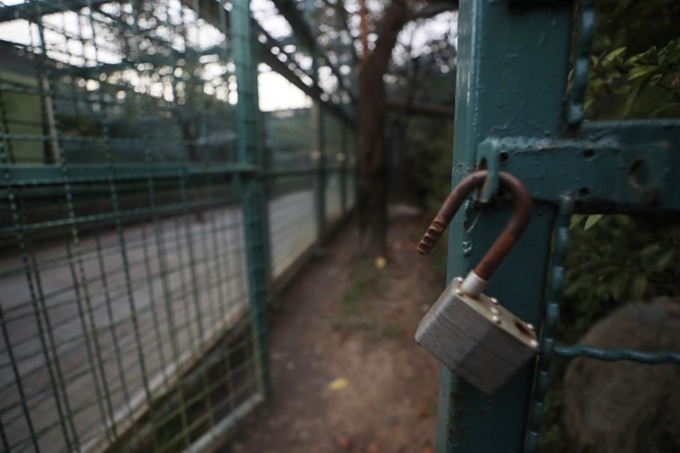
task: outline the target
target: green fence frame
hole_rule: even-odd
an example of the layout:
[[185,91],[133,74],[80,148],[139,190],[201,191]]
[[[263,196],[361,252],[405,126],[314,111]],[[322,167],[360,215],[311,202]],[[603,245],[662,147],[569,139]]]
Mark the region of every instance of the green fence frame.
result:
[[[584,0],[578,15],[579,40],[574,63],[574,87],[568,100],[565,96],[570,65],[570,47],[575,1],[506,0],[502,1],[460,0],[453,175],[453,186],[480,165],[490,169],[490,183],[481,196],[486,201],[497,189],[497,171],[508,171],[523,181],[536,201],[531,221],[525,233],[498,270],[486,292],[498,298],[503,305],[529,323],[541,327],[542,352],[537,364],[526,365],[497,395],[486,396],[445,368],[441,372],[436,452],[535,452],[538,446],[538,433],[548,381],[548,370],[552,356],[589,357],[604,360],[633,360],[646,363],[680,363],[680,354],[670,352],[604,351],[575,346],[553,345],[564,275],[564,259],[568,242],[568,226],[571,213],[609,212],[614,213],[677,212],[680,208],[680,192],[672,179],[680,168],[680,121],[639,121],[582,123],[583,100],[588,78],[588,60],[594,27],[593,0]],[[447,280],[468,273],[487,251],[509,218],[509,207],[495,203],[483,208],[471,205],[451,223]],[[636,160],[645,159],[654,169],[649,185],[635,188],[628,182]],[[555,247],[551,255],[551,236],[555,234]]]
[[[0,41],[0,50],[30,72],[19,80],[0,67],[0,250],[17,261],[0,267],[0,374],[0,448],[4,451],[215,451],[243,418],[271,396],[267,331],[267,301],[297,273],[310,255],[351,212],[355,176],[353,104],[333,102],[315,82],[309,85],[291,55],[284,65],[272,50],[284,48],[252,19],[249,0],[182,1],[178,19],[164,1],[32,0],[0,8],[0,26],[14,20],[28,20],[37,31],[30,46]],[[205,94],[197,94],[191,112],[178,101],[186,87],[181,73],[166,73],[172,101],[147,103],[142,95],[129,91],[121,98],[111,97],[104,73],[133,70],[143,77],[149,67],[172,67],[185,55],[154,34],[139,18],[135,6],[152,7],[147,13],[169,29],[170,37],[188,43],[189,33],[203,21],[224,37],[215,48],[194,50],[234,64],[223,77],[235,86],[238,102],[209,106]],[[270,168],[271,151],[262,143],[266,122],[258,106],[258,64],[264,62],[315,101],[318,127],[309,131],[315,137],[319,159],[304,167]],[[271,218],[282,185],[295,192],[302,185],[307,186],[313,235],[303,245],[277,250],[271,243],[289,239],[296,213],[287,212],[287,225]],[[95,40],[97,20],[128,35],[134,58],[117,64],[105,63]],[[84,64],[57,63],[44,57],[54,51],[46,33],[82,43]],[[330,61],[315,44],[310,29],[303,30],[299,10],[279,3],[280,13],[293,25],[297,37],[322,65]],[[71,112],[58,109],[70,105],[102,121],[92,134],[65,132],[63,122]],[[118,137],[110,113],[125,107],[138,123],[131,136]],[[208,124],[219,124],[218,132],[236,128],[236,138],[218,146],[209,144]],[[44,17],[67,12],[78,19],[77,33]],[[68,276],[67,284],[57,291],[50,287],[57,270]],[[141,51],[145,41],[153,42],[166,52],[155,56]],[[219,151],[217,159],[208,150],[202,159],[189,158],[183,152],[200,152],[200,146]],[[291,255],[275,273],[271,258],[277,252]],[[17,99],[36,110],[37,115],[17,115]],[[333,178],[333,213],[326,204],[328,175]],[[78,400],[79,382],[86,381],[92,397]],[[37,409],[55,413],[54,421],[39,420]],[[327,136],[322,118],[333,121],[335,136]],[[76,80],[98,82],[93,88],[76,88]],[[83,364],[74,367],[67,360],[83,356]],[[82,162],[74,149],[97,160]],[[79,57],[69,46],[58,51]],[[120,158],[129,149],[136,160]],[[84,55],[91,41],[95,55]],[[332,157],[325,154],[330,144],[335,147]],[[173,29],[170,20],[180,21],[182,26]],[[192,115],[201,116],[202,120],[191,124]],[[145,116],[163,119],[154,123]]]

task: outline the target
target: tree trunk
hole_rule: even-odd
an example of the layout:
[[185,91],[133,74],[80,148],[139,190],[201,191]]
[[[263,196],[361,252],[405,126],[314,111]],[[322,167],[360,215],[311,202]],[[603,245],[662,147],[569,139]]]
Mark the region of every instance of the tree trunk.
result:
[[359,93],[357,109],[358,123],[358,212],[361,240],[361,251],[371,257],[385,256],[386,251],[388,178],[389,158],[385,140],[386,96],[383,77],[387,70],[393,48],[399,33],[410,18],[410,12],[406,3],[400,0],[393,0],[376,24],[377,41],[374,50],[362,63],[359,75]]

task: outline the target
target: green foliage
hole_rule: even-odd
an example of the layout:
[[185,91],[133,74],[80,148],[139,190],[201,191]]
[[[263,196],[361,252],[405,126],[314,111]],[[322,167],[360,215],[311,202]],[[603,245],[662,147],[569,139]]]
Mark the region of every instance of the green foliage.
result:
[[[641,302],[660,295],[680,296],[680,229],[661,228],[664,218],[647,219],[598,214],[573,216],[570,248],[567,260],[565,293],[561,305],[561,317],[557,337],[557,343],[570,344],[578,342],[595,322],[626,302]],[[590,68],[590,76],[585,106],[587,117],[592,120],[635,118],[680,117],[680,42],[678,31],[680,20],[680,3],[676,0],[597,0],[597,23]],[[550,372],[551,386],[545,400],[544,421],[541,428],[540,451],[554,453],[567,453],[576,451],[562,425],[563,397],[563,380],[569,361],[555,358]]]
[[405,153],[403,179],[413,197],[416,204],[429,211],[437,211],[451,190],[450,183],[451,179],[453,132],[453,124],[449,121],[436,121],[421,118],[413,120],[407,132],[408,140]]
[[648,228],[638,220],[620,216],[600,216],[598,221],[586,229],[592,216],[581,218],[575,216],[579,223],[571,231],[572,241],[567,264],[567,284],[562,316],[562,333],[566,341],[575,341],[582,336],[595,320],[622,303],[628,301],[638,302],[660,295],[680,295],[680,230],[673,229],[660,231]]
[[594,112],[590,111],[590,116],[595,118],[604,117],[625,118],[629,117],[646,118],[677,117],[680,113],[680,38],[671,41],[661,48],[654,46],[643,52],[631,55],[624,46],[604,53],[600,56],[591,55],[591,69],[587,97],[585,107],[587,111],[595,107]]
[[640,53],[655,46],[662,47],[673,39],[678,37],[678,19],[680,15],[680,3],[676,0],[597,0],[596,5],[597,28],[594,45],[595,54],[599,54],[605,51],[622,47],[627,47],[631,55]]
[[[622,215],[576,215],[572,217],[571,243],[567,259],[565,292],[561,305],[560,323],[556,341],[562,344],[575,344],[582,338],[595,322],[626,302],[643,302],[657,296],[680,296],[680,229],[655,228],[664,223],[662,218],[651,219],[633,218]],[[569,361],[556,358],[551,369],[551,389],[546,396],[544,422],[541,429],[540,447],[541,451],[553,453],[566,453],[574,451],[562,423],[562,412],[564,405],[562,383]]]

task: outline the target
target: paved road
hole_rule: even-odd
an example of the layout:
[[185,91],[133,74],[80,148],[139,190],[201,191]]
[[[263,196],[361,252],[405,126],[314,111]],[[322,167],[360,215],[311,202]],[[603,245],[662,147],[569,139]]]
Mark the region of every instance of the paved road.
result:
[[[187,228],[184,217],[166,219],[157,225],[151,223],[128,228],[124,231],[125,251],[129,272],[125,272],[119,239],[115,231],[100,234],[98,245],[93,235],[81,238],[80,254],[72,245],[70,252],[64,244],[43,247],[33,254],[39,272],[31,274],[32,290],[28,283],[20,256],[0,257],[0,302],[29,414],[42,451],[66,451],[65,431],[81,445],[91,444],[105,436],[105,420],[129,418],[130,411],[143,406],[147,387],[152,393],[160,392],[171,384],[176,367],[187,366],[247,310],[248,297],[241,209],[230,207],[207,212],[201,222],[192,217]],[[316,239],[314,194],[309,190],[281,196],[269,202],[273,275],[278,275]],[[0,405],[2,425],[13,451],[33,451],[28,426],[5,338],[0,340]],[[327,197],[330,215],[339,216],[339,183],[330,182]],[[146,387],[142,379],[142,365],[150,378]],[[60,412],[68,422],[60,425]]]

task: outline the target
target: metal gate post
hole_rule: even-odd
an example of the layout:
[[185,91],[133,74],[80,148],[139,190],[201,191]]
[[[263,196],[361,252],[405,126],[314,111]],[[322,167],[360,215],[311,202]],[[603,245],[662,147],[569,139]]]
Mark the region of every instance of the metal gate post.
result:
[[[572,10],[571,3],[540,5],[535,2],[518,5],[519,1],[460,0],[458,25],[459,35],[453,179],[453,186],[475,168],[478,146],[488,138],[504,136],[557,137],[564,128],[563,105],[566,87]],[[436,449],[437,453],[452,452],[521,452],[525,434],[533,373],[532,366],[527,366],[494,396],[487,396],[461,381],[446,368],[442,368]],[[555,217],[555,206],[535,203],[532,220],[524,235],[498,270],[486,292],[498,298],[503,305],[528,322],[539,325],[550,246],[551,231]],[[490,247],[508,218],[508,206],[495,204],[481,210],[469,205],[464,216],[458,215],[451,226],[449,246],[448,280],[467,273]],[[485,163],[492,172],[497,167],[493,161]],[[548,177],[552,169],[539,169]],[[513,154],[504,154],[504,158],[512,160]],[[500,159],[501,147],[495,157]]]
[[[256,363],[265,395],[268,396],[271,390],[266,312],[267,288],[270,267],[269,262],[268,202],[263,181],[252,174],[246,174],[242,176],[237,175],[243,210],[243,222],[252,323]],[[238,102],[237,107],[238,155],[239,163],[254,165],[260,169],[265,164],[261,130],[262,126],[259,109],[257,85],[258,81],[257,62],[250,16],[249,0],[233,0],[231,16],[234,62],[236,70]]]
[[[326,141],[325,132],[325,118],[324,104],[319,100],[317,103],[317,114],[316,119],[317,132],[316,151],[318,154],[318,159],[316,159],[316,185],[317,189],[316,194],[316,202],[318,233],[318,240],[323,241],[326,235],[326,155],[325,145]],[[315,79],[315,83],[318,83],[318,52],[312,51],[314,63],[314,68],[313,72]]]
[[340,163],[340,172],[339,170],[341,189],[341,211],[343,218],[347,211],[347,179],[348,173],[347,169],[348,163],[348,126],[343,122],[341,127],[342,139],[342,159]]

